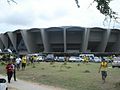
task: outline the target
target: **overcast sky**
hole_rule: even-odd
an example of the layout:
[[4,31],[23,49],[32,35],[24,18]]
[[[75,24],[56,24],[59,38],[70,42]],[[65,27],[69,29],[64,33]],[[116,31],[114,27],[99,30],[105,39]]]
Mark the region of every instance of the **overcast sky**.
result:
[[[95,8],[96,4],[97,3],[92,4],[92,6],[90,6],[90,2],[91,4],[93,0],[79,0],[80,8],[77,8],[76,3],[75,5],[75,0],[16,0],[17,4],[11,2],[10,6],[6,1],[7,0],[0,0],[0,33],[4,33],[8,31],[14,31],[18,29],[22,29],[39,28],[57,27],[62,26],[72,26],[91,27],[99,27],[108,28],[108,23],[105,23],[105,26],[103,25],[104,17],[105,19],[104,15],[100,14],[100,12]],[[110,5],[114,11],[119,12],[120,15],[120,0],[113,0],[111,4]],[[115,23],[115,28],[120,28],[120,25],[116,24]],[[111,28],[113,27],[113,23],[111,23]]]

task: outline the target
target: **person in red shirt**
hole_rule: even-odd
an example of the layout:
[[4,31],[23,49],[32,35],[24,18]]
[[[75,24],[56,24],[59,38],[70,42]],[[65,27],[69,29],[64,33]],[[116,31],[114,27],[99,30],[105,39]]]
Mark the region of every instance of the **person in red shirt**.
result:
[[6,67],[8,80],[8,83],[10,83],[13,73],[13,66],[11,61],[9,61]]

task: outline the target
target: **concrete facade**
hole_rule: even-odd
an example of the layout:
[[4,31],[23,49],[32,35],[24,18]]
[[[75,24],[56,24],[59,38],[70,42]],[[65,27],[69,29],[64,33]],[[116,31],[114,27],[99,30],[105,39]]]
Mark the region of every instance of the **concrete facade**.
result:
[[16,52],[21,53],[25,52],[28,53],[48,52],[84,52],[82,53],[89,52],[119,52],[120,50],[120,30],[118,29],[105,29],[96,27],[92,28],[87,28],[75,26],[65,26],[63,27],[59,27],[41,28],[34,28],[26,30],[17,30],[12,32],[8,32],[0,34],[0,49],[4,50],[5,49],[9,48],[16,51]]

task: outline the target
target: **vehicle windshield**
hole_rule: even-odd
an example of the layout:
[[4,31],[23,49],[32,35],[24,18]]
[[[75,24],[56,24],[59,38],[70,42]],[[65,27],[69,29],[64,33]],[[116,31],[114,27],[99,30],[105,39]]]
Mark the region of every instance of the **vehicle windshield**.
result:
[[0,79],[0,83],[5,83],[7,81],[4,79]]

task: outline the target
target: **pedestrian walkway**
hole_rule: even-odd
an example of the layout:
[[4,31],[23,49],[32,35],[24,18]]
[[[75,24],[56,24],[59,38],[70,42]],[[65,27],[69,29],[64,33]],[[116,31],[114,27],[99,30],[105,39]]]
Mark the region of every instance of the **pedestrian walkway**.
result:
[[[8,86],[10,88],[15,88],[13,89],[9,89],[12,90],[66,90],[64,89],[63,89],[51,86],[44,85],[40,85],[36,83],[29,82],[21,80],[14,81],[12,78],[10,85],[9,83]],[[0,75],[0,79],[1,77],[6,78],[5,76]]]

